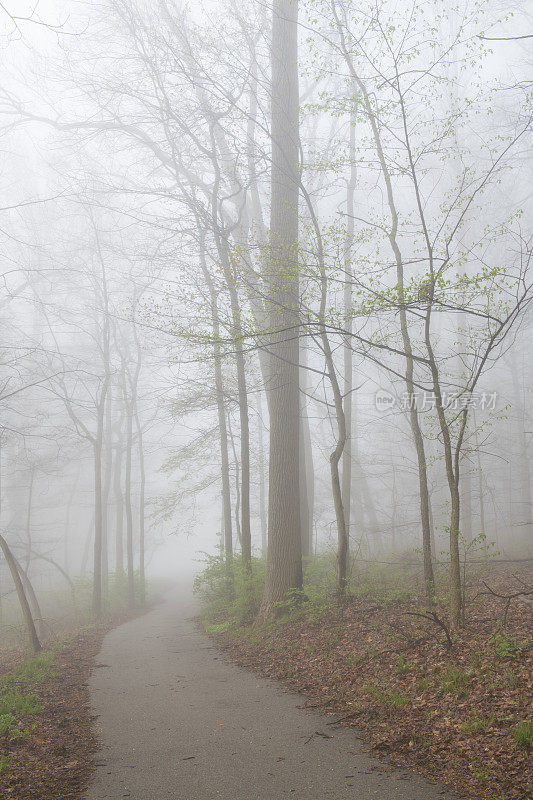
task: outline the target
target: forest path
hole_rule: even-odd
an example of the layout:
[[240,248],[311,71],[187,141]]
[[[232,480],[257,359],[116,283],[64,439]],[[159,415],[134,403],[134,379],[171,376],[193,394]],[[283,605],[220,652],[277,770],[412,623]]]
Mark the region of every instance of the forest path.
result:
[[304,702],[300,696],[284,691],[278,683],[259,678],[225,661],[208,637],[199,632],[190,618],[198,610],[185,587],[142,617],[133,620],[107,634],[89,686],[102,749],[98,755],[98,764],[87,799],[128,798],[135,800],[275,800],[282,798],[299,800],[442,800],[451,794],[413,774],[391,768],[365,754],[354,730],[326,726],[330,718],[296,708]]

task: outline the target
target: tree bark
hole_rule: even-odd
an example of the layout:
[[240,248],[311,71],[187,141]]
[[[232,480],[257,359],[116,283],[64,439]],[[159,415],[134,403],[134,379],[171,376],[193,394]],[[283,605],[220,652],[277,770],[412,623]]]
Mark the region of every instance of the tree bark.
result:
[[45,635],[45,626],[42,611],[38,599],[27,571],[15,557],[15,563],[19,571],[24,588],[27,595],[38,635],[41,640]]
[[28,633],[31,646],[34,653],[38,653],[41,649],[41,645],[36,630],[32,614],[24,589],[21,577],[17,568],[16,562],[12,553],[4,537],[0,535],[0,548],[3,553],[9,568],[17,594]]
[[259,459],[259,466],[258,470],[259,482],[259,506],[261,539],[261,547],[262,557],[266,559],[267,551],[267,519],[266,496],[265,459],[264,449],[263,416],[262,411],[261,392],[258,395],[258,414],[259,418],[258,423]]
[[[314,504],[314,478],[312,448],[309,421],[306,406],[306,395],[300,391],[300,402],[299,441],[300,459],[299,463],[300,471],[299,481],[300,485],[301,542],[302,557],[309,557],[312,552]],[[300,351],[300,385],[305,389],[306,381],[306,355],[303,347]]]
[[128,604],[130,609],[135,606],[134,558],[133,557],[133,515],[131,489],[133,430],[133,410],[132,406],[133,402],[131,397],[127,397],[127,388],[124,384],[126,409],[126,448],[124,502],[125,506],[126,526],[126,559],[128,591]]
[[271,65],[272,73],[271,102],[271,128],[272,150],[271,185],[270,254],[268,269],[268,303],[270,322],[270,430],[268,541],[266,583],[259,618],[266,618],[274,612],[276,604],[285,598],[289,589],[302,587],[299,461],[299,346],[298,213],[299,185],[299,113],[297,23],[298,0],[273,0]]
[[354,201],[357,178],[355,142],[355,130],[356,116],[354,108],[350,115],[349,149],[350,167],[350,176],[347,183],[346,202],[346,236],[344,260],[344,290],[343,294],[344,308],[344,324],[346,331],[346,337],[343,349],[344,385],[344,407],[346,438],[342,459],[342,495],[345,518],[345,526],[347,535],[349,540],[351,528],[352,453],[352,438],[353,430],[352,417],[353,401],[352,397],[353,387],[353,353],[350,339],[353,329],[352,310],[352,288],[353,272],[352,265],[354,226],[355,205]]
[[123,539],[124,507],[124,498],[122,490],[122,462],[123,450],[122,431],[120,430],[118,434],[115,452],[115,458],[113,480],[113,486],[115,501],[116,518],[115,521],[115,572],[121,574],[124,572],[124,543]]
[[30,479],[29,483],[27,507],[26,522],[26,555],[25,572],[28,573],[31,561],[32,543],[31,518],[33,499],[33,494],[35,471],[35,466],[32,465],[30,472]]
[[144,451],[143,442],[143,432],[139,417],[137,404],[135,408],[135,413],[139,466],[139,567],[139,601],[142,608],[146,604],[145,548],[145,498],[146,476]]

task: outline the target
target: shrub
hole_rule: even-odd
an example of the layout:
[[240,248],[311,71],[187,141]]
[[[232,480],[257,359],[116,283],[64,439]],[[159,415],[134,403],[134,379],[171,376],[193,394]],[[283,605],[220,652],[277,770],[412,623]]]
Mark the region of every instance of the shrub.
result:
[[493,652],[499,659],[518,659],[522,653],[523,649],[522,644],[514,637],[502,632],[497,632],[491,638]]
[[252,572],[251,577],[245,572],[241,555],[234,555],[230,571],[223,555],[220,553],[216,555],[203,554],[204,569],[196,577],[194,583],[194,592],[201,599],[210,621],[216,622],[217,615],[229,616],[241,624],[250,623],[259,609],[264,586],[265,570],[265,561],[257,558],[252,558]]

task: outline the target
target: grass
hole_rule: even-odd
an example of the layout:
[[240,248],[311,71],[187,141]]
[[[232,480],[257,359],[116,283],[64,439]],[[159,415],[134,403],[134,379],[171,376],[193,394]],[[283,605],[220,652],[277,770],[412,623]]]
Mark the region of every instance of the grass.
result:
[[1,774],[7,770],[11,765],[13,760],[10,756],[1,755],[0,758],[0,774]]
[[10,689],[0,695],[0,718],[10,715],[17,717],[27,716],[39,713],[42,709],[42,703],[39,697],[35,694],[25,694],[16,689]]
[[0,736],[8,734],[13,727],[16,723],[16,718],[13,714],[9,713],[0,715]]
[[526,720],[518,723],[513,730],[513,737],[516,743],[519,747],[529,753],[533,747],[533,720]]
[[402,655],[400,655],[397,662],[396,671],[399,675],[404,675],[409,673],[413,665]]
[[495,719],[493,715],[491,718],[483,718],[476,714],[471,720],[461,723],[461,730],[466,733],[471,734],[476,734],[485,732],[490,727],[494,724]]
[[405,707],[409,702],[409,698],[390,687],[383,687],[375,683],[370,683],[363,686],[363,691],[373,699],[390,707],[399,708]]
[[43,705],[41,700],[35,690],[47,680],[58,673],[54,663],[62,643],[58,643],[50,650],[42,653],[24,662],[12,672],[2,678],[0,682],[0,736],[6,736],[10,738],[20,738],[28,735],[28,730],[21,729],[19,724],[21,719],[38,714],[42,711]]
[[0,682],[0,697],[4,691],[18,687],[23,687],[27,689],[32,689],[42,684],[57,673],[55,666],[55,662],[58,652],[61,647],[61,643],[57,643],[48,651],[44,652],[25,661],[15,670],[2,678]]
[[214,635],[227,631],[230,626],[230,621],[226,621],[218,624],[214,623],[209,623],[205,621],[203,622],[204,628],[207,634]]
[[470,680],[470,676],[468,673],[452,664],[448,664],[444,674],[440,676],[440,691],[443,693],[451,693],[456,695],[459,697],[465,696],[468,692]]

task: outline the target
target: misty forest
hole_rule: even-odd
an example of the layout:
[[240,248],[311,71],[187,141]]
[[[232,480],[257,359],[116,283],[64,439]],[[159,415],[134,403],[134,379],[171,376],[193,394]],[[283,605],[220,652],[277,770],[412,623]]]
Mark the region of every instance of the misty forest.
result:
[[531,0],[198,0],[6,0],[0,3],[1,281],[0,290],[0,799],[131,798],[138,800],[324,800],[438,800],[526,800],[533,797],[532,627],[533,595],[533,179],[533,5]]

